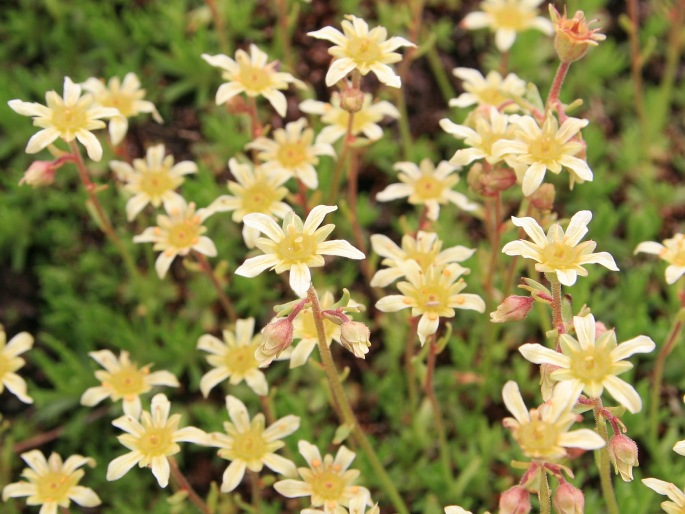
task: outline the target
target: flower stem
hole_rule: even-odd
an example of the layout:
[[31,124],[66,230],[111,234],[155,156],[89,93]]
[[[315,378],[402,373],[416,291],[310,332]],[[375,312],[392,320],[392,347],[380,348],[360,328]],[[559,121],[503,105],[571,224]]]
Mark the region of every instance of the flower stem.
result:
[[555,104],[559,101],[559,95],[565,78],[570,67],[570,62],[561,61],[557,70],[547,99],[546,106],[547,112]]
[[228,317],[230,322],[233,323],[237,320],[237,314],[231,301],[225,293],[221,284],[206,256],[198,252],[194,252],[202,270],[209,278],[213,285],[218,295],[219,299],[224,311]]
[[414,355],[414,350],[416,343],[418,321],[419,317],[412,317],[410,320],[410,325],[405,344],[404,360],[410,412],[413,415],[417,404],[418,398],[413,361]]
[[221,52],[224,54],[229,54],[230,50],[230,46],[224,21],[224,18],[217,4],[217,0],[206,0],[206,3],[212,14],[212,18],[219,41]]
[[564,328],[562,312],[562,293],[561,284],[555,275],[550,274],[548,278],[551,284],[552,300],[552,321],[553,329],[557,330],[559,334],[564,333]]
[[494,301],[495,295],[493,288],[493,280],[497,270],[498,257],[500,253],[502,214],[501,193],[498,191],[494,199],[487,202],[487,208],[490,213],[489,217],[492,223],[490,238],[491,253],[489,267],[486,277],[484,288],[491,301]]
[[329,348],[327,344],[319,300],[316,291],[311,285],[306,296],[311,303],[318,339],[318,344],[324,369],[335,400],[340,408],[340,421],[349,427],[356,442],[361,447],[383,488],[399,514],[410,514],[391,479],[363,431],[345,394]]
[[287,0],[277,0],[279,26],[278,33],[279,38],[282,48],[282,52],[284,59],[286,65],[290,71],[295,71],[294,68],[292,54],[292,48],[289,31],[288,9]]
[[540,514],[551,514],[551,493],[549,484],[548,479],[548,475],[543,465],[540,468],[541,475],[540,482],[540,488],[538,492],[538,495],[540,507]]
[[343,145],[335,167],[330,187],[327,203],[329,205],[335,205],[337,204],[336,200],[339,194],[339,188],[343,170],[351,142],[353,141],[354,137],[352,133],[355,113],[350,111],[348,118],[346,132],[343,139]]
[[207,504],[198,494],[190,484],[179,468],[174,456],[167,457],[170,467],[171,474],[178,486],[178,490],[186,491],[191,502],[196,505],[199,510],[204,514],[212,514]]
[[258,474],[254,471],[248,469],[247,472],[250,481],[251,487],[252,505],[254,514],[259,514],[261,507],[261,492]]
[[[606,445],[602,448],[595,450],[596,461],[598,462],[602,492],[607,506],[607,512],[610,514],[620,514],[613,487],[608,450]],[[606,425],[601,413],[602,407],[601,399],[596,398],[593,407],[597,431],[607,444],[609,440]]]

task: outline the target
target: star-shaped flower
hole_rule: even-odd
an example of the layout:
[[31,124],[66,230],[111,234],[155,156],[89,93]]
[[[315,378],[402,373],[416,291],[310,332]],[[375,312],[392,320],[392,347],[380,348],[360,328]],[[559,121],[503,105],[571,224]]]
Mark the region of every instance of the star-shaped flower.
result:
[[33,399],[27,394],[27,385],[24,379],[15,372],[25,365],[25,360],[18,356],[33,347],[34,339],[28,332],[22,332],[16,335],[6,344],[6,334],[1,324],[0,326],[0,393],[6,388],[16,396],[21,401],[28,404],[33,403]]
[[[462,108],[474,105],[499,108],[502,104],[515,98],[522,97],[526,90],[526,83],[513,73],[508,74],[504,79],[498,71],[490,71],[485,78],[479,70],[469,68],[459,67],[453,70],[453,75],[463,81],[462,86],[465,91],[458,97],[449,101],[449,106]],[[517,108],[515,104],[504,109],[508,110]]]
[[685,272],[685,235],[680,233],[676,233],[673,238],[664,240],[662,244],[655,242],[643,242],[638,245],[634,251],[635,254],[640,252],[658,255],[663,260],[670,264],[665,271],[665,276],[667,284],[674,284]]
[[523,228],[533,242],[519,240],[508,243],[503,247],[502,252],[509,256],[518,255],[537,261],[535,268],[538,272],[551,273],[556,273],[557,279],[566,286],[572,286],[576,281],[577,276],[587,276],[588,272],[582,265],[596,262],[613,271],[619,271],[613,258],[608,252],[591,253],[597,247],[594,241],[579,242],[588,232],[587,226],[592,218],[592,211],[579,211],[571,219],[566,231],[562,229],[560,224],[556,223],[551,226],[546,235],[535,219],[528,217],[518,218],[512,216],[512,223]]

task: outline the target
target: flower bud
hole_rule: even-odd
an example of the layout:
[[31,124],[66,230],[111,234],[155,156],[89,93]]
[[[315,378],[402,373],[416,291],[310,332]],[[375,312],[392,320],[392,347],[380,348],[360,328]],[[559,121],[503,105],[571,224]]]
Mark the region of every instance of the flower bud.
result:
[[491,322],[496,323],[500,323],[512,321],[520,321],[526,318],[533,306],[535,300],[531,297],[513,295],[506,298],[497,308],[495,312],[490,313]]
[[515,185],[517,180],[515,172],[509,168],[503,167],[498,167],[482,175],[481,180],[484,190],[484,195],[489,196],[494,195],[499,192],[505,191]]
[[531,510],[531,505],[529,492],[524,488],[520,486],[514,486],[506,491],[500,496],[499,505],[499,514],[528,514]]
[[582,491],[566,481],[563,481],[556,490],[552,501],[553,507],[558,514],[584,514],[584,495]]
[[632,468],[639,465],[638,458],[638,448],[636,443],[630,438],[622,434],[616,434],[609,440],[608,449],[609,457],[614,467],[616,474],[620,473],[621,477],[625,482],[633,481]]
[[529,198],[532,206],[541,211],[545,212],[550,211],[553,209],[555,198],[555,188],[553,184],[547,183],[543,183]]
[[20,185],[25,184],[35,187],[41,187],[53,184],[56,170],[56,168],[51,161],[34,161],[25,172],[22,178],[19,182]]
[[599,41],[603,41],[606,37],[605,35],[598,33],[598,29],[589,29],[589,22],[586,21],[584,11],[577,11],[571,19],[568,18],[566,12],[562,15],[558,12],[552,4],[549,5],[550,17],[555,29],[556,34],[554,42],[555,49],[561,62],[570,63],[579,60],[586,54],[590,46],[597,46]]
[[355,113],[361,110],[364,104],[364,92],[358,88],[354,87],[345,87],[340,94],[340,106],[346,111],[350,113]]
[[262,330],[262,339],[260,344],[255,353],[255,357],[259,363],[259,367],[266,367],[292,344],[294,327],[290,317],[278,319],[267,324]]
[[352,321],[342,323],[340,335],[340,342],[347,350],[351,352],[358,358],[364,359],[369,350],[370,344],[370,330],[366,325],[360,322]]

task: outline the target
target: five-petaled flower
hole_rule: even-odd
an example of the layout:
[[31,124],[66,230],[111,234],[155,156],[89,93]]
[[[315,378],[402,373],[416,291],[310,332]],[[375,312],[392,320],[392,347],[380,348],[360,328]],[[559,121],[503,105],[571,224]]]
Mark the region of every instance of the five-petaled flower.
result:
[[673,238],[665,239],[662,244],[655,242],[643,242],[638,245],[633,253],[638,253],[642,252],[657,255],[669,264],[665,271],[665,276],[667,284],[674,284],[685,272],[685,235],[680,233],[676,233]]
[[22,332],[16,335],[7,344],[6,339],[6,334],[1,324],[0,326],[0,394],[6,388],[16,396],[21,401],[28,404],[33,403],[33,399],[27,394],[27,385],[24,379],[15,372],[25,365],[25,360],[18,356],[33,347],[34,339],[28,332]]
[[537,364],[550,364],[556,367],[550,376],[553,380],[562,382],[571,381],[575,387],[580,387],[590,398],[599,398],[605,388],[622,405],[632,413],[640,412],[642,405],[640,397],[633,387],[616,376],[632,369],[633,365],[624,359],[634,354],[651,352],[656,346],[650,337],[642,335],[618,344],[614,330],[608,330],[597,336],[594,317],[589,314],[583,317],[575,316],[574,323],[577,339],[567,334],[561,334],[559,339],[561,353],[537,344],[525,344],[520,347],[520,351],[526,359]]
[[40,450],[33,450],[20,455],[29,467],[24,469],[22,476],[28,481],[12,483],[4,487],[2,494],[3,502],[10,498],[28,496],[27,505],[42,505],[39,514],[57,514],[59,508],[67,509],[72,501],[83,507],[95,507],[101,504],[101,500],[92,489],[77,484],[85,474],[81,467],[87,464],[91,467],[95,466],[95,460],[79,455],[71,455],[64,462],[59,454],[53,452],[47,460]]
[[275,453],[275,452],[286,445],[280,440],[296,431],[300,424],[300,418],[293,415],[286,416],[276,421],[265,429],[265,416],[259,412],[251,421],[245,405],[238,399],[229,395],[226,399],[226,406],[231,422],[224,422],[224,429],[226,433],[209,433],[207,439],[207,445],[220,448],[218,452],[219,457],[231,461],[223,476],[221,491],[226,493],[234,490],[242,480],[247,469],[253,472],[258,472],[262,470],[264,465],[281,475],[290,476],[296,476],[296,467],[293,462]]
[[301,218],[292,211],[284,218],[282,228],[269,216],[259,213],[250,214],[244,217],[244,223],[258,230],[267,236],[258,238],[254,245],[265,254],[247,259],[235,272],[238,276],[253,277],[270,268],[277,273],[290,270],[290,286],[300,297],[304,297],[311,283],[310,268],[324,266],[324,255],[335,255],[355,259],[363,259],[365,255],[345,240],[324,241],[335,227],[332,223],[319,228],[325,215],[336,210],[337,206],[327,206],[321,205],[313,208],[303,223]]
[[579,242],[588,232],[587,226],[592,218],[592,212],[585,210],[577,213],[572,217],[566,231],[562,229],[559,223],[552,224],[546,235],[538,223],[531,217],[516,218],[512,216],[513,224],[524,229],[533,242],[519,240],[508,243],[503,247],[502,252],[509,256],[518,255],[537,261],[535,268],[538,272],[551,273],[556,273],[558,281],[567,286],[571,286],[576,283],[577,276],[587,276],[588,272],[582,265],[592,263],[598,263],[613,271],[619,271],[613,258],[608,252],[592,253],[597,244],[593,241]]
[[27,102],[16,99],[8,101],[9,106],[16,112],[21,115],[34,117],[33,124],[43,129],[31,137],[25,151],[30,154],[36,153],[46,147],[60,137],[66,142],[70,142],[76,139],[85,146],[89,157],[95,161],[99,161],[102,156],[103,150],[98,138],[90,131],[103,128],[107,125],[101,119],[120,116],[120,111],[115,108],[97,106],[91,94],[81,95],[83,89],[80,85],[73,83],[69,77],[65,77],[63,98],[54,91],[46,92],[46,106],[33,102]]
[[399,88],[401,84],[401,80],[389,65],[398,62],[402,59],[401,55],[394,51],[401,47],[412,47],[416,45],[401,37],[395,37],[387,38],[387,30],[383,27],[376,27],[370,30],[366,21],[353,15],[347,15],[341,24],[343,33],[332,27],[327,27],[307,34],[310,36],[329,41],[335,44],[327,51],[335,58],[326,75],[326,84],[331,87],[353,70],[357,70],[363,75],[373,72],[381,82],[389,86]]

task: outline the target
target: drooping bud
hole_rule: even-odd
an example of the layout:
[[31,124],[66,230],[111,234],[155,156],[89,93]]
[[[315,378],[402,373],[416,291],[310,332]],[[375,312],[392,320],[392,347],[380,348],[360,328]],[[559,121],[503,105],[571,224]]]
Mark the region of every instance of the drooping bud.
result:
[[557,514],[584,514],[584,495],[582,491],[564,480],[555,491],[552,502],[554,508]]
[[555,198],[555,188],[553,184],[548,183],[544,183],[529,197],[532,206],[541,211],[546,212],[550,211],[553,209]]
[[555,49],[559,57],[562,62],[570,63],[581,59],[587,52],[590,46],[597,46],[599,41],[606,39],[605,35],[598,33],[599,29],[590,29],[588,24],[596,20],[586,21],[584,11],[578,11],[569,19],[565,10],[563,15],[558,12],[554,6],[550,3],[549,7],[550,15],[556,34],[554,42]]
[[520,321],[526,318],[533,306],[535,300],[531,297],[512,295],[508,297],[497,307],[496,311],[490,313],[490,321],[494,323],[502,323],[512,321]]
[[262,330],[262,339],[260,344],[255,353],[255,357],[259,363],[259,367],[266,367],[292,344],[294,326],[289,316],[285,318],[278,318],[265,326]]
[[530,494],[526,489],[520,486],[514,486],[506,491],[500,496],[499,505],[499,514],[528,514],[531,510]]
[[365,359],[365,356],[368,352],[371,345],[370,340],[370,330],[366,325],[360,322],[352,321],[342,323],[340,335],[340,341],[343,347],[354,354],[358,358]]
[[42,187],[50,185],[54,183],[54,179],[57,168],[52,161],[34,161],[25,172],[22,178],[19,182],[20,185],[25,184],[35,187]]
[[624,481],[628,482],[633,480],[632,468],[639,465],[638,458],[638,448],[636,443],[630,438],[622,434],[616,434],[609,440],[608,449],[609,456],[615,470],[616,474],[620,473],[621,477]]

